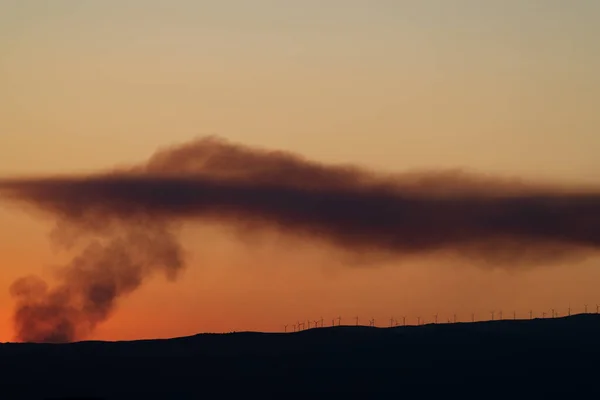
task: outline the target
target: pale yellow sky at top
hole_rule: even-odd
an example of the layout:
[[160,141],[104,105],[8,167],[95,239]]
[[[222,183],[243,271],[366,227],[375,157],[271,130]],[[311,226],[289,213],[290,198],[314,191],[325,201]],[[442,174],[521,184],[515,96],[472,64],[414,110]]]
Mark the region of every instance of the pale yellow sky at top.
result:
[[101,168],[146,158],[155,148],[206,134],[216,134],[245,143],[291,150],[325,161],[355,162],[388,169],[462,167],[485,171],[598,180],[600,163],[594,155],[600,146],[600,117],[595,109],[600,99],[598,28],[594,21],[600,16],[598,3],[587,1],[560,2],[554,1],[487,2],[485,8],[478,2],[308,1],[301,4],[273,1],[204,1],[146,2],[129,0],[97,2],[55,1],[9,1],[0,5],[1,46],[0,59],[0,173]]
[[[143,160],[159,147],[213,133],[245,144],[288,150],[325,162],[352,162],[388,170],[461,167],[484,172],[600,182],[600,112],[600,1],[517,0],[497,1],[305,0],[301,2],[270,0],[161,1],[153,0],[57,1],[7,0],[0,3],[0,175],[42,173],[100,169]],[[492,308],[545,307],[571,302],[593,304],[599,274],[592,264],[578,267],[576,275],[568,268],[521,274],[421,267],[357,269],[351,274],[336,274],[333,260],[317,250],[294,254],[267,246],[249,256],[241,245],[221,239],[197,256],[198,265],[218,264],[219,268],[190,268],[178,284],[170,286],[157,279],[121,305],[114,322],[101,327],[98,336],[112,338],[190,334],[202,329],[277,329],[284,318],[317,318],[326,313],[367,314],[382,319],[400,305],[411,315],[477,311],[481,316]],[[46,234],[49,227],[6,209],[0,210],[0,340],[6,339],[11,329],[2,324],[12,310],[6,288],[21,273],[40,272],[51,262]],[[190,301],[203,306],[196,310],[181,307]],[[132,322],[132,316],[149,309],[154,311]],[[302,270],[308,263],[319,266],[313,271]]]

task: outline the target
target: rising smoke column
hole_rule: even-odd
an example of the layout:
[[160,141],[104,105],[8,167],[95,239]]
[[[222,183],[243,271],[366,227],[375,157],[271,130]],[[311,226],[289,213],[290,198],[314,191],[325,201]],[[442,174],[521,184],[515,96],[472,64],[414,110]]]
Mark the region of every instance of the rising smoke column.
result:
[[188,221],[211,221],[238,227],[268,228],[309,240],[316,240],[352,253],[379,252],[397,257],[436,253],[453,254],[474,263],[515,268],[578,260],[600,249],[600,191],[594,188],[576,188],[472,175],[455,171],[397,174],[385,174],[350,165],[323,165],[289,153],[247,147],[214,138],[205,138],[183,145],[159,151],[142,165],[89,175],[0,180],[0,196],[18,202],[55,217],[59,223],[54,236],[64,241],[73,236],[85,241],[82,252],[60,271],[56,286],[51,288],[39,278],[27,277],[14,283],[11,290],[17,301],[15,320],[20,340],[32,341],[70,341],[85,337],[113,311],[120,297],[132,292],[148,277],[156,272],[162,272],[172,279],[183,266],[183,256],[174,231],[176,224]]
[[95,235],[88,239],[82,251],[66,265],[57,271],[58,284],[51,288],[39,277],[29,276],[18,279],[11,285],[10,292],[16,300],[14,319],[18,340],[30,342],[68,342],[87,337],[97,325],[108,318],[114,310],[119,298],[136,290],[146,278],[157,272],[163,272],[168,279],[174,279],[183,265],[183,252],[172,233],[163,226],[154,223],[120,228],[120,232],[112,232],[110,236],[104,235]]

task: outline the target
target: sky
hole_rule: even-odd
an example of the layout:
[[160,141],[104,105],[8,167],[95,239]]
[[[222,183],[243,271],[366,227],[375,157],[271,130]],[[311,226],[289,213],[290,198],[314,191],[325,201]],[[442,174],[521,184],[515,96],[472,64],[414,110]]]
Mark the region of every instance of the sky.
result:
[[[477,1],[307,0],[299,2],[269,0],[169,1],[146,0],[56,1],[4,0],[0,8],[0,176],[91,171],[138,163],[160,148],[212,134],[244,144],[294,152],[325,163],[352,163],[386,171],[459,168],[492,174],[600,184],[600,162],[598,158],[600,118],[595,106],[600,103],[600,3],[593,0],[504,0]],[[491,310],[517,311],[524,317],[531,308],[540,312],[600,303],[595,285],[600,276],[594,259],[582,264],[519,271],[483,270],[455,262],[425,259],[406,264],[348,265],[317,246],[266,232],[258,246],[240,242],[223,226],[186,227],[184,240],[194,259],[181,278],[173,284],[158,277],[121,302],[115,315],[97,330],[94,337],[109,340],[187,335],[201,331],[278,330],[299,320],[342,317],[349,324],[355,315],[389,325],[390,317],[450,318],[455,313],[467,320],[474,311],[480,319],[489,316]],[[69,255],[57,251],[47,239],[54,221],[35,218],[10,204],[0,204],[0,342],[12,339],[10,282],[26,273],[46,274]]]

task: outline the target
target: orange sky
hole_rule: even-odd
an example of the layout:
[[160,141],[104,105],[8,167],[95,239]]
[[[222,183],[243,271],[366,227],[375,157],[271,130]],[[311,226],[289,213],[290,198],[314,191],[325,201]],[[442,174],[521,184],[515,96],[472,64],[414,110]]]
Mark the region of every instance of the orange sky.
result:
[[[545,2],[491,1],[485,10],[472,1],[370,2],[355,0],[305,1],[301,7],[268,0],[257,0],[250,9],[243,0],[212,2],[177,1],[167,10],[160,1],[126,2],[2,3],[0,12],[0,175],[92,170],[141,161],[158,148],[212,133],[246,144],[293,151],[323,162],[351,162],[392,171],[423,168],[462,167],[484,172],[600,183],[599,137],[600,55],[596,45],[600,30],[593,18],[600,10],[597,2]],[[121,304],[112,319],[98,329],[94,337],[104,339],[178,336],[202,331],[279,330],[297,320],[342,317],[345,323],[358,314],[364,322],[372,316],[384,326],[392,315],[431,318],[437,311],[443,321],[455,312],[465,320],[475,311],[481,319],[493,309],[526,316],[530,308],[546,311],[599,303],[596,286],[600,276],[597,259],[588,263],[520,272],[486,271],[440,259],[352,266],[329,250],[269,233],[251,249],[220,228],[188,226],[182,236],[192,256],[189,267],[175,284],[156,276]],[[10,282],[25,273],[48,274],[51,265],[69,257],[53,250],[47,236],[53,221],[42,221],[0,203],[0,341],[12,340]]]

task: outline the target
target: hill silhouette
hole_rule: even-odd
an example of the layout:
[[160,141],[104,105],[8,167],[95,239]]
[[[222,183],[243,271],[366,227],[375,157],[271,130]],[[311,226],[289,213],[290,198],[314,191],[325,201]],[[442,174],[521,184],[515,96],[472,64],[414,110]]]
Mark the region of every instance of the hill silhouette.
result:
[[272,393],[407,393],[411,390],[430,390],[459,382],[472,384],[507,379],[549,379],[549,372],[565,378],[596,371],[600,353],[600,314],[582,314],[569,317],[527,320],[510,320],[383,328],[356,326],[339,326],[313,329],[292,333],[269,333],[247,332],[223,334],[206,334],[170,339],[109,342],[93,341],[64,344],[0,343],[0,357],[2,388],[9,396],[0,398],[64,398],[68,396],[96,396],[100,398],[185,398],[218,397],[228,394],[248,395]]

